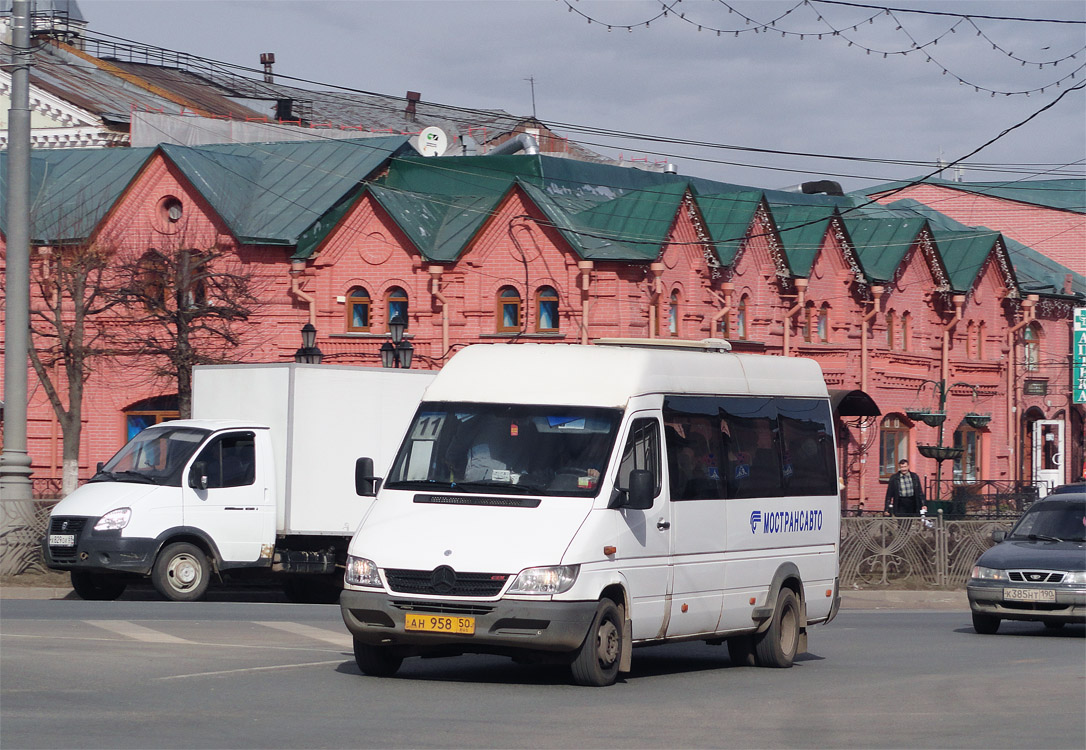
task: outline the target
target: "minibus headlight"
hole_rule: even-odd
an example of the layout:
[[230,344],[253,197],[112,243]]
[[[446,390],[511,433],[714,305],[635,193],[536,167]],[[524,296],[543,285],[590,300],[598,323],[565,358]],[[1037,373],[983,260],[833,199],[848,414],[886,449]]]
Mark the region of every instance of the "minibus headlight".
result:
[[527,569],[521,572],[514,581],[507,593],[511,594],[545,595],[566,593],[574,584],[579,571],[579,565],[557,566],[533,568]]
[[1009,579],[1005,570],[990,568],[978,565],[974,567],[971,576],[975,580],[1000,581],[1008,581]]
[[376,564],[372,561],[367,559],[348,555],[345,576],[345,583],[351,585],[373,587],[383,587]]
[[124,528],[128,525],[131,514],[131,509],[126,507],[115,509],[105,514],[97,521],[93,527],[95,531],[118,531]]

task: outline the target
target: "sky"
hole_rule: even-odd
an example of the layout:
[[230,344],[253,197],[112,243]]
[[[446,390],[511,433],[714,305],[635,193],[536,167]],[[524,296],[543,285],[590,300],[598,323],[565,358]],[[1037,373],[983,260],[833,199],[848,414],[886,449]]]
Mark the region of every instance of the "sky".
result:
[[[261,52],[274,52],[276,75],[398,96],[417,90],[425,101],[535,115],[560,133],[611,157],[673,163],[680,173],[762,188],[778,188],[818,179],[836,179],[848,191],[887,181],[918,178],[997,139],[967,161],[959,177],[965,181],[1008,181],[1086,176],[1086,90],[1069,90],[1086,81],[1086,3],[1081,0],[855,0],[870,7],[794,0],[334,0],[78,0],[90,31],[258,69]],[[1044,19],[1078,23],[1027,23],[997,17]],[[964,19],[935,12],[994,17]]]

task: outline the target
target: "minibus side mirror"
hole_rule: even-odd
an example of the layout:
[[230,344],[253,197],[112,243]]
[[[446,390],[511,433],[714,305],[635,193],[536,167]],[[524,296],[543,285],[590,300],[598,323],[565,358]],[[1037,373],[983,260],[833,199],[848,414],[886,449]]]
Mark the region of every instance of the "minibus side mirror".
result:
[[614,488],[608,507],[612,509],[627,508],[638,510],[645,510],[652,507],[656,492],[655,481],[652,471],[636,469],[630,472],[628,488]]
[[1007,536],[1007,532],[1001,529],[993,531],[991,537],[993,541],[998,544],[1005,540]]
[[201,461],[195,461],[190,468],[188,479],[188,485],[192,488],[198,490],[206,490],[208,487],[208,480],[206,466],[205,462]]
[[357,495],[367,497],[375,497],[380,487],[381,482],[381,478],[373,476],[374,470],[374,466],[373,459],[369,457],[364,457],[356,459],[355,474],[355,487]]

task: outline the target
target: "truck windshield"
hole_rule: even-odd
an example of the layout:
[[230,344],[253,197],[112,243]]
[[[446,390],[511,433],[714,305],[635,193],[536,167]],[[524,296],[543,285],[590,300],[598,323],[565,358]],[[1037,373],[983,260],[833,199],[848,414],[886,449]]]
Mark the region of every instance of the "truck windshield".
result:
[[180,486],[184,466],[211,431],[186,427],[173,428],[166,426],[146,429],[129,441],[90,481],[108,481],[139,482],[170,486]]
[[596,496],[610,455],[622,411],[614,409],[493,404],[424,402],[417,412],[384,486],[388,488],[563,496]]

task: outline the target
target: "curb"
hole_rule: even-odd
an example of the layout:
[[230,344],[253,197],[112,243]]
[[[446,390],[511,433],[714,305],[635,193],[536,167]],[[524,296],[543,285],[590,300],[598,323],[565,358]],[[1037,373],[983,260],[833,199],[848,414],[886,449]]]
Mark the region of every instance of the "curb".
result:
[[[880,590],[847,590],[841,592],[842,610],[872,610],[895,609],[957,611],[970,611],[966,591]],[[0,586],[0,600],[74,600],[79,599],[69,587]],[[152,592],[148,598],[140,592],[133,592],[122,599],[158,599]],[[226,597],[226,601],[252,601],[251,595],[243,597]],[[269,595],[277,597],[277,593]]]

